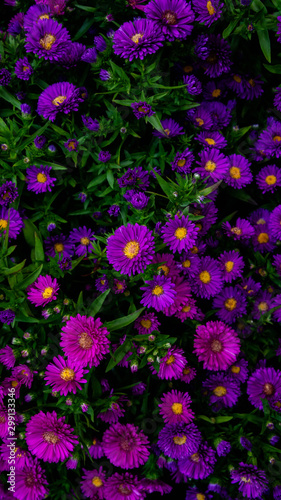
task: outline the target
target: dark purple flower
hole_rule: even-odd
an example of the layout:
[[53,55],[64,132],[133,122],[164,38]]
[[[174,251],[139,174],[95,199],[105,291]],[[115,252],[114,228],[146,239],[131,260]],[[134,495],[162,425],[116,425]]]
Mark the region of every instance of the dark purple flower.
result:
[[263,410],[262,399],[266,399],[270,402],[276,395],[281,393],[281,372],[270,367],[271,368],[260,368],[255,371],[250,377],[248,381],[247,389],[247,393],[249,396],[249,401],[257,408]]
[[34,140],[34,144],[37,149],[42,149],[45,144],[47,140],[45,136],[43,135],[39,136],[37,136]]
[[24,117],[25,116],[30,115],[31,111],[31,108],[29,104],[24,103],[22,104],[21,105],[21,111]]
[[9,238],[15,239],[21,231],[24,226],[22,219],[20,216],[19,212],[12,207],[6,208],[2,206],[2,209],[0,206],[0,237],[6,234],[8,225],[9,223]]
[[190,172],[191,171],[192,163],[193,163],[195,158],[193,154],[189,149],[190,148],[186,148],[182,153],[178,152],[174,158],[171,164],[171,169],[177,171],[177,172],[186,174]]
[[198,95],[202,93],[202,86],[200,81],[193,75],[188,75],[183,77],[183,81],[186,85],[187,90],[190,95]]
[[231,227],[230,223],[228,221],[222,224],[222,227],[227,236],[234,238],[234,240],[247,239],[248,239],[254,235],[254,229],[249,222],[244,219],[238,218],[235,224],[235,226]]
[[60,53],[56,62],[67,69],[69,69],[75,67],[82,58],[82,57],[86,50],[86,46],[80,43],[76,42],[66,42],[63,49]]
[[244,436],[241,436],[240,439],[240,443],[243,448],[249,451],[251,450],[253,445],[252,444],[250,440]]
[[43,57],[47,60],[53,61],[57,61],[64,52],[67,44],[70,40],[70,36],[67,30],[60,24],[56,21],[51,19],[42,19],[41,21],[32,27],[32,30],[27,32],[26,42],[25,47],[27,52],[37,54],[39,58]]
[[3,311],[0,311],[0,321],[4,324],[10,325],[14,320],[15,319],[15,315],[14,311],[10,309],[7,309]]
[[239,397],[241,394],[239,382],[230,378],[226,375],[219,373],[211,375],[203,384],[203,387],[207,389],[210,397],[210,403],[212,404],[215,411],[219,411],[221,408],[230,407],[234,406],[237,402]]
[[170,118],[162,121],[161,120],[161,124],[163,128],[163,132],[156,130],[153,131],[153,135],[154,135],[160,138],[164,138],[162,137],[169,138],[174,137],[178,135],[181,135],[185,133],[183,129],[177,122]]
[[38,101],[37,111],[39,115],[41,115],[46,119],[53,121],[55,120],[57,113],[62,112],[66,114],[70,113],[72,111],[77,111],[80,102],[83,102],[83,99],[79,95],[79,89],[72,84],[68,82],[60,82],[51,85],[40,94]]
[[85,115],[81,115],[82,120],[85,127],[89,129],[88,130],[97,132],[98,131],[100,126],[98,120],[94,119],[93,119],[90,117]]
[[99,72],[99,76],[102,81],[106,81],[110,79],[111,78],[111,74],[107,70],[101,69],[100,74]]
[[223,135],[219,132],[217,131],[202,131],[194,138],[206,148],[211,148],[222,149],[226,147],[227,146],[227,142]]
[[40,167],[33,166],[29,167],[26,171],[27,189],[36,193],[36,194],[40,193],[44,193],[48,191],[51,192],[52,188],[55,184],[56,178],[50,176],[50,172],[52,169],[52,167],[46,166],[41,165]]
[[173,424],[166,424],[163,428],[159,433],[158,438],[158,446],[163,453],[171,458],[177,459],[185,457],[194,453],[198,450],[200,443],[202,439],[201,434],[196,426],[192,423],[175,423]]
[[134,192],[128,201],[132,204],[133,207],[139,210],[140,210],[144,209],[147,205],[149,200],[149,197],[147,196],[142,192],[136,193],[138,192]]
[[109,161],[111,157],[111,153],[110,155],[109,151],[100,151],[98,156],[98,160],[101,162],[105,163]]
[[142,102],[136,102],[131,104],[134,114],[136,117],[138,119],[143,118],[141,117],[148,116],[149,117],[156,113],[152,110],[152,109],[150,105],[144,101],[140,101]]
[[214,296],[219,293],[222,287],[223,281],[222,277],[222,273],[216,260],[208,256],[201,258],[198,264],[196,271],[192,277],[192,284],[191,282],[192,289],[196,294],[203,298],[209,298]]
[[15,74],[19,79],[27,81],[33,73],[33,69],[31,65],[28,61],[27,57],[24,57],[24,58],[17,60],[15,67]]
[[194,223],[188,219],[188,216],[183,216],[180,218],[176,215],[174,220],[170,220],[166,223],[162,229],[162,239],[169,247],[174,254],[177,250],[180,254],[183,251],[187,251],[193,247],[196,241],[198,232],[198,228],[196,228]]
[[220,320],[230,324],[234,322],[238,318],[242,317],[246,312],[246,299],[245,295],[234,287],[230,286],[223,289],[220,292],[215,298],[213,302],[213,309],[219,309],[216,313]]
[[101,35],[99,35],[94,37],[94,44],[98,52],[104,52],[106,50],[107,46],[107,45],[104,39]]
[[[19,500],[30,499],[42,500],[48,495],[49,491],[46,487],[48,484],[44,471],[41,467],[38,460],[29,458],[27,462],[22,469],[17,468],[17,491],[16,495]],[[10,498],[6,494],[3,498]]]
[[120,213],[120,209],[119,205],[112,205],[107,211],[109,215],[114,217],[118,217],[119,213]]
[[231,60],[231,50],[229,45],[227,41],[223,39],[220,35],[212,34],[208,36],[207,35],[199,36],[196,41],[195,49],[195,53],[202,59],[202,66],[205,70],[205,74],[211,77],[211,78],[215,78],[219,76],[223,73],[227,73],[229,70],[232,63]]
[[279,240],[281,239],[281,205],[277,205],[279,206],[275,207],[270,216],[269,223],[269,228],[271,235]]
[[72,230],[69,236],[69,241],[74,244],[78,244],[79,245],[75,247],[75,254],[79,257],[83,255],[85,256],[93,251],[93,246],[92,248],[91,242],[95,240],[96,239],[93,235],[93,231],[91,229],[87,229],[86,226],[82,226],[84,227],[75,228]]
[[174,283],[172,283],[171,279],[164,276],[159,276],[155,276],[153,280],[144,282],[147,285],[139,288],[144,291],[144,293],[140,303],[148,307],[152,307],[158,311],[163,311],[167,307],[171,306],[174,301],[176,296],[175,287]]
[[146,492],[143,486],[141,481],[135,476],[127,472],[122,474],[116,473],[112,474],[111,476],[107,478],[104,488],[104,498],[115,500],[124,500],[125,497],[128,500],[144,500],[146,496]]
[[10,181],[5,181],[0,188],[0,205],[6,206],[13,202],[18,196],[18,191],[16,186],[14,182]]
[[209,27],[214,22],[220,18],[222,10],[224,4],[217,0],[210,0],[206,2],[205,0],[192,0],[192,4],[195,11],[198,15],[195,21],[202,23]]
[[213,123],[210,112],[206,109],[206,107],[201,105],[201,106],[191,109],[187,111],[187,120],[191,121],[195,127],[199,127],[203,130],[208,130],[212,129]]
[[10,71],[9,72],[6,68],[2,68],[1,70],[0,68],[0,86],[4,86],[9,85],[10,82],[12,77]]
[[32,5],[27,11],[24,17],[23,26],[26,32],[27,31],[32,31],[36,25],[42,21],[42,20],[46,20],[50,19],[51,15],[51,10],[48,4],[47,3],[43,4],[44,3],[37,5]]
[[46,255],[51,256],[49,257],[54,257],[56,256],[56,252],[59,254],[60,258],[70,258],[73,254],[73,244],[69,241],[65,235],[61,234],[59,235],[51,236],[47,238],[44,242],[46,246]]
[[228,158],[222,153],[218,150],[214,148],[207,148],[199,153],[200,161],[195,162],[199,165],[199,167],[195,167],[195,171],[201,174],[204,178],[209,176],[215,182],[224,179],[230,167],[230,163]]
[[281,122],[278,121],[271,118],[268,122],[267,130],[262,131],[255,145],[255,149],[265,155],[271,157],[275,157],[279,158],[281,155]]
[[267,192],[269,192],[273,193],[277,188],[281,186],[281,169],[279,168],[275,165],[268,165],[264,167],[260,170],[260,171],[256,177],[256,181],[259,188],[260,189],[261,189],[263,194]]
[[144,7],[144,12],[148,19],[151,19],[154,23],[161,31],[170,42],[176,39],[184,39],[191,34],[193,27],[191,23],[195,20],[195,16],[191,8],[191,4],[183,0],[152,0]]
[[149,19],[143,19],[139,18],[132,22],[133,21],[126,22],[115,32],[113,40],[113,49],[114,53],[122,57],[131,61],[135,58],[139,58],[142,59],[149,54],[155,53],[159,48],[163,46],[164,36],[161,32],[155,25],[155,23]]
[[203,479],[209,476],[213,472],[216,459],[215,455],[216,455],[214,448],[209,447],[207,442],[202,442],[197,452],[183,458],[178,461],[179,471],[183,474],[189,478],[196,479]]
[[97,58],[97,52],[95,47],[91,47],[93,48],[89,48],[84,51],[81,57],[81,60],[87,63],[89,63],[91,64],[96,62]]
[[68,140],[64,145],[67,150],[71,152],[79,150],[78,149],[79,144],[78,141],[74,138],[72,139],[68,139]]
[[240,189],[251,183],[253,177],[250,168],[251,164],[243,155],[233,154],[228,157],[230,163],[230,167],[227,172],[224,179],[227,184],[237,189]]
[[234,251],[228,251],[230,252],[225,251],[218,259],[223,275],[224,280],[229,283],[237,278],[242,276],[242,272],[245,265],[243,259],[238,252]]
[[223,440],[222,440],[217,444],[216,449],[218,456],[226,456],[231,450],[231,446],[230,442]]
[[264,471],[258,469],[257,466],[250,464],[246,464],[240,461],[239,468],[230,470],[231,483],[240,483],[238,488],[244,497],[251,499],[259,499],[268,488],[268,481]]
[[22,29],[23,29],[24,19],[24,14],[23,12],[19,12],[11,19],[8,26],[7,31],[10,35],[15,37],[16,36],[21,33]]

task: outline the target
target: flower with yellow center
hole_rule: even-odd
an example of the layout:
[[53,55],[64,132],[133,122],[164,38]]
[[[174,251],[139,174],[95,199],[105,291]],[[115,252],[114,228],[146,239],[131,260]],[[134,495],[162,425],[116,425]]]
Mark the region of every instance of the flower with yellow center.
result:
[[45,442],[50,443],[55,445],[60,442],[60,438],[53,432],[51,431],[47,431],[42,434],[42,437]]
[[158,271],[162,270],[163,271],[165,276],[167,276],[169,274],[170,268],[167,266],[163,264],[164,265],[160,265],[157,269]]
[[141,322],[140,322],[143,327],[148,330],[149,329],[151,328],[152,324],[151,320],[147,319],[142,319]]
[[164,293],[164,290],[162,286],[158,285],[156,285],[152,290],[152,295],[160,296],[161,295]]
[[258,304],[258,309],[262,312],[264,312],[268,311],[269,307],[267,303],[268,302],[263,301]]
[[80,242],[81,244],[87,246],[85,245],[89,245],[90,241],[90,239],[86,237],[82,237],[80,240]]
[[46,175],[42,173],[38,173],[37,176],[37,181],[40,183],[45,183],[47,181],[47,177]]
[[92,480],[92,484],[98,488],[100,488],[103,484],[103,482],[100,477],[96,476],[94,476]]
[[177,415],[181,415],[183,412],[183,405],[180,403],[173,403],[171,408],[173,413]]
[[175,361],[175,357],[172,355],[171,355],[167,358],[166,362],[166,366],[167,364],[168,366],[174,363]]
[[223,386],[218,386],[213,390],[213,394],[218,397],[222,397],[226,395],[227,393],[227,389]]
[[177,165],[178,167],[182,167],[186,164],[186,160],[184,159],[180,159],[182,160],[178,160]]
[[238,227],[233,227],[232,229],[231,227],[231,232],[237,235],[241,235],[242,234],[242,230]]
[[187,440],[187,437],[185,436],[174,436],[173,438],[173,442],[176,444],[181,446],[185,444]]
[[0,230],[6,229],[8,225],[8,221],[4,219],[0,219]]
[[53,105],[58,106],[64,102],[67,98],[68,97],[60,95],[56,97],[52,102]]
[[205,495],[201,493],[197,493],[196,496],[196,500],[205,500],[206,498],[206,496]]
[[214,146],[216,143],[214,139],[212,138],[205,138],[205,142],[209,145],[210,145]]
[[277,180],[277,177],[274,175],[269,175],[265,178],[265,182],[269,185],[273,185],[276,184]]
[[175,230],[174,235],[177,239],[181,240],[185,238],[186,238],[187,234],[187,229],[184,227],[179,227]]
[[276,142],[280,142],[281,140],[281,136],[277,135],[273,137],[273,141]]
[[212,97],[215,97],[216,98],[220,96],[221,94],[221,90],[217,88],[218,89],[214,89],[212,92]]
[[54,290],[52,287],[48,287],[44,289],[42,293],[42,296],[44,299],[51,298]]
[[186,259],[186,260],[182,262],[182,266],[185,268],[189,268],[191,265],[191,261],[188,259]]
[[236,83],[241,83],[242,81],[241,77],[238,75],[234,75],[233,78]]
[[125,246],[123,250],[124,255],[131,260],[132,259],[138,255],[140,248],[140,247],[139,243],[135,240],[130,240]]
[[43,48],[46,50],[50,50],[55,42],[56,41],[56,37],[54,35],[46,33],[40,40],[39,42],[42,48]]
[[196,117],[198,118],[195,118],[196,123],[197,121],[198,126],[200,126],[204,125],[204,120],[202,118]]
[[186,305],[182,307],[182,312],[184,312],[185,313],[190,311],[191,310],[191,306],[190,305]]
[[59,253],[63,252],[64,248],[64,247],[63,243],[55,243],[54,246],[54,250]]
[[199,277],[200,281],[201,281],[205,284],[209,283],[211,281],[211,277],[210,273],[206,270],[202,271],[199,275]]
[[233,365],[231,368],[231,372],[235,374],[239,374],[241,370],[242,369],[238,366]]
[[215,171],[216,167],[216,163],[210,160],[206,162],[205,167],[204,167],[206,171],[211,172]]
[[229,173],[231,177],[231,178],[236,179],[240,179],[241,177],[241,171],[238,167],[232,166],[229,171]]
[[232,261],[228,261],[226,262],[225,263],[225,269],[227,272],[231,272],[233,270],[234,266],[234,262]]
[[89,334],[86,332],[82,332],[79,336],[78,344],[82,349],[87,350],[91,349],[92,345],[93,345],[93,341]]
[[75,374],[74,370],[71,369],[67,367],[66,367],[60,372],[60,376],[63,380],[67,381],[71,381],[75,378]]
[[269,235],[266,233],[260,233],[257,238],[258,242],[261,244],[268,243],[269,239]]
[[231,311],[235,309],[237,305],[237,301],[236,299],[232,297],[233,298],[228,298],[224,303],[225,308],[229,311]]
[[207,9],[210,16],[211,14],[211,16],[215,14],[216,12],[216,11],[213,5],[212,6],[212,2],[209,0],[207,3]]

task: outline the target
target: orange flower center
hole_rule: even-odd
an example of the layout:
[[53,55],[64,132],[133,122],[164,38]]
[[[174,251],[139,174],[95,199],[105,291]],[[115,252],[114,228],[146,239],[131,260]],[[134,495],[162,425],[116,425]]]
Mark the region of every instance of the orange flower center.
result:
[[138,242],[134,240],[130,240],[126,245],[123,250],[124,255],[130,259],[132,259],[137,255],[138,255],[140,248],[140,246]]

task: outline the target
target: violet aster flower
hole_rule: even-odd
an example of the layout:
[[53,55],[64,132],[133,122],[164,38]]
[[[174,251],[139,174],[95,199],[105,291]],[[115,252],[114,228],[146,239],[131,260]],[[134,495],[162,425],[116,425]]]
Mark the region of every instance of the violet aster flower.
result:
[[247,380],[248,376],[248,370],[247,365],[248,367],[248,363],[245,359],[241,359],[239,360],[238,360],[228,368],[228,376],[234,380],[236,380],[242,383],[243,383]]
[[281,111],[281,87],[277,87],[273,103],[275,107],[276,107],[278,111]]
[[112,205],[112,207],[111,205],[107,211],[108,214],[112,217],[118,217],[118,216],[120,212],[120,210],[121,210],[119,205]]
[[177,172],[186,174],[190,172],[192,164],[195,158],[193,154],[189,149],[190,148],[186,148],[182,153],[180,152],[177,153],[172,162],[171,165],[172,170],[178,171]]
[[247,77],[244,82],[245,92],[245,98],[248,100],[252,100],[261,96],[263,92],[262,85],[264,82],[258,77]]
[[149,197],[144,194],[145,193],[139,192],[140,193],[134,192],[136,193],[133,193],[129,201],[131,203],[133,207],[139,210],[140,210],[144,209],[147,205],[149,200]]
[[213,123],[210,112],[204,107],[202,105],[194,109],[191,109],[187,111],[187,119],[192,122],[195,127],[199,127],[203,130],[209,130],[213,127]]
[[82,227],[76,228],[72,230],[69,237],[69,241],[72,243],[79,243],[77,247],[75,249],[75,254],[79,256],[86,255],[88,251],[90,254],[93,250],[93,248],[91,244],[91,241],[93,241],[97,238],[94,237],[91,229],[87,229],[85,225]]
[[169,380],[173,378],[178,379],[181,377],[183,370],[187,363],[186,358],[183,356],[184,352],[181,348],[173,347],[169,348],[165,356],[160,360],[159,366],[159,370],[158,374],[152,367],[152,372],[157,375],[159,379],[164,380],[162,379]]
[[239,468],[230,470],[231,483],[240,483],[238,488],[244,497],[251,499],[259,499],[268,488],[268,481],[264,471],[258,469],[257,466],[250,464],[246,464],[240,461]]
[[[76,42],[66,42],[63,49],[60,53],[57,60],[57,63],[67,69],[69,69],[75,67],[81,61],[82,57],[86,50],[86,46],[80,43]],[[80,92],[80,97],[82,97],[81,93]]]
[[176,39],[185,39],[191,34],[193,27],[191,23],[194,21],[195,17],[190,4],[183,0],[151,0],[145,7],[144,12],[148,19],[151,19],[153,22],[161,31],[170,42]]
[[176,312],[180,311],[182,307],[186,304],[186,301],[191,297],[191,293],[189,282],[183,277],[175,276],[171,278],[175,286],[174,290],[176,293],[173,304],[172,304],[164,309],[163,312],[166,316],[173,316]]
[[[275,296],[272,302],[272,307],[276,307],[281,306],[281,294],[279,294]],[[273,319],[278,322],[281,322],[281,309],[279,308],[273,312]]]
[[[212,78],[217,78],[223,73],[227,73],[229,70],[232,63],[231,60],[231,51],[230,46],[227,41],[223,39],[220,35],[210,34],[212,35],[204,35],[204,40],[201,35],[197,38],[195,46],[195,52],[202,61],[202,65],[205,71],[204,73]],[[200,51],[198,50],[200,45]]]
[[281,485],[276,485],[275,487],[274,485],[273,492],[273,499],[276,500],[281,500]]
[[45,57],[44,59],[57,62],[65,50],[67,42],[70,42],[70,36],[67,30],[60,24],[56,21],[51,19],[42,19],[40,22],[33,26],[31,30],[27,32],[25,48],[27,53],[32,53],[37,54],[39,58]]
[[158,405],[160,409],[160,413],[163,417],[164,421],[169,424],[187,423],[191,422],[194,418],[195,414],[190,407],[191,399],[188,393],[184,393],[176,390],[172,390],[172,391],[162,395],[164,396],[161,399],[162,403]]
[[91,498],[100,499],[104,498],[104,485],[106,481],[106,475],[101,466],[99,470],[95,469],[88,471],[82,468],[83,474],[81,484],[81,490],[83,494],[84,494],[86,498]]
[[207,148],[199,153],[200,161],[195,162],[199,165],[199,167],[195,167],[195,171],[201,174],[203,178],[210,176],[213,181],[216,182],[225,178],[228,171],[230,167],[230,162],[228,158],[222,153],[218,150],[214,148]]
[[259,226],[268,224],[270,216],[270,212],[267,210],[262,208],[256,210],[250,214],[249,219],[250,223],[254,226]]
[[56,462],[63,461],[70,457],[75,445],[79,443],[77,436],[73,435],[73,430],[70,425],[65,423],[65,417],[58,418],[56,411],[44,413],[41,411],[32,417],[27,424],[26,429],[26,442],[29,450],[32,454],[46,462]]
[[256,181],[259,188],[260,189],[261,189],[263,194],[267,192],[269,192],[273,193],[276,189],[276,188],[281,186],[281,169],[279,168],[275,165],[268,165],[264,167],[260,170],[260,171],[256,177]]
[[252,405],[261,410],[263,410],[262,399],[266,398],[270,402],[275,395],[281,393],[281,372],[271,367],[267,368],[260,368],[255,371],[250,377],[248,381],[247,389],[247,393],[249,396],[249,400]]
[[94,37],[94,44],[96,48],[96,50],[100,52],[104,52],[106,50],[107,46],[107,45],[104,39],[101,35],[99,35]]
[[200,261],[200,260],[199,256],[190,252],[186,253],[182,253],[180,261],[181,261],[180,268],[183,273],[189,277],[195,276],[197,272],[198,265]]
[[0,401],[0,438],[3,439],[7,437],[8,437],[8,410]]
[[116,230],[114,234],[108,238],[107,245],[107,257],[110,264],[112,264],[114,269],[130,276],[138,273],[142,273],[151,262],[154,252],[154,238],[151,231],[145,226],[141,226],[137,223],[133,225],[129,224],[126,226],[122,226]]
[[222,440],[217,444],[216,449],[218,456],[226,456],[231,450],[231,446],[230,442],[223,440]]
[[49,166],[45,166],[41,165],[40,167],[32,166],[27,168],[26,172],[27,188],[28,190],[37,193],[35,194],[44,193],[48,191],[51,192],[56,180],[56,178],[50,176],[50,172],[53,168]]
[[24,57],[24,58],[17,60],[15,67],[15,74],[19,79],[27,81],[33,73],[33,69],[31,65],[28,61],[27,57]]
[[67,357],[69,362],[76,362],[78,367],[84,368],[88,363],[90,367],[99,365],[103,358],[109,351],[109,346],[110,342],[108,338],[108,332],[101,322],[99,318],[95,318],[84,316],[79,314],[75,317],[71,317],[62,328],[61,339],[61,347]]
[[109,288],[109,283],[106,275],[105,274],[99,278],[95,281],[95,285],[98,291],[104,292],[105,291]]
[[149,19],[143,19],[139,18],[132,22],[133,21],[126,22],[114,33],[113,44],[113,49],[114,53],[122,57],[131,61],[135,58],[139,58],[142,59],[149,54],[155,53],[159,48],[163,46],[164,36],[158,28],[156,27],[154,22]]
[[243,448],[249,451],[251,450],[253,445],[252,445],[251,441],[244,436],[241,436],[240,439],[240,443]]
[[9,85],[10,82],[12,77],[10,71],[9,72],[6,68],[2,68],[1,70],[0,68],[0,86],[4,86]]
[[194,353],[198,356],[198,360],[204,362],[203,367],[210,370],[226,370],[230,365],[234,363],[240,351],[240,341],[238,337],[237,332],[221,321],[210,321],[203,325],[199,325],[196,329],[196,334],[194,342]]
[[251,183],[253,177],[250,168],[251,164],[246,158],[241,155],[233,154],[228,157],[230,163],[230,167],[227,172],[224,179],[227,184],[237,189],[240,189]]
[[144,500],[146,496],[146,492],[141,482],[137,477],[130,474],[127,472],[122,474],[116,473],[107,478],[104,488],[104,498],[112,499],[117,500],[124,500],[127,496],[127,499],[134,500]]
[[111,74],[107,70],[101,69],[100,73],[99,74],[100,80],[102,81],[106,81],[110,79],[111,78]]
[[193,75],[188,75],[183,77],[183,81],[186,85],[187,90],[190,95],[198,95],[202,93],[202,87],[201,83],[198,79],[198,78]]
[[67,150],[71,152],[73,151],[77,151],[78,149],[79,144],[77,140],[74,137],[73,139],[69,139],[64,145]]
[[33,373],[27,365],[18,365],[12,369],[12,377],[16,378],[19,383],[24,385],[29,388],[31,388],[33,380]]
[[203,298],[209,298],[214,296],[219,293],[222,287],[222,273],[216,260],[208,256],[200,259],[196,273],[192,278],[192,284],[191,282],[192,289],[196,294]]
[[149,281],[145,281],[146,286],[140,287],[144,292],[140,303],[148,307],[153,307],[157,311],[163,311],[167,307],[171,306],[174,301],[176,296],[175,285],[171,280],[171,279],[164,276],[158,276]]
[[225,251],[219,256],[218,260],[220,264],[220,267],[223,273],[223,279],[228,283],[230,283],[234,280],[242,276],[242,272],[245,265],[243,259],[238,252],[234,251]]
[[55,277],[53,280],[50,275],[42,276],[40,275],[36,281],[31,285],[29,287],[27,297],[35,306],[44,306],[57,298],[57,294],[59,290],[59,286]]
[[215,463],[216,463],[215,451],[213,448],[209,447],[207,442],[202,442],[197,452],[185,457],[178,462],[179,471],[183,474],[189,478],[196,479],[203,479],[209,476],[213,472]]
[[134,326],[138,331],[138,334],[142,335],[147,334],[149,334],[155,330],[159,330],[160,323],[158,319],[154,313],[149,313],[147,312],[141,316],[135,321]]
[[[51,13],[58,16],[60,15],[64,15],[64,10],[66,6],[67,0],[47,0],[47,2],[51,9]],[[39,0],[40,3],[43,0]]]
[[104,432],[102,444],[105,456],[109,459],[112,464],[123,469],[129,469],[139,467],[147,462],[150,453],[149,450],[149,440],[138,427],[131,424],[127,424],[123,425],[119,423],[112,425],[109,429]]
[[123,417],[125,413],[125,410],[121,403],[121,398],[117,401],[110,402],[110,398],[108,401],[108,406],[107,410],[102,412],[97,415],[97,418],[99,418],[104,422],[112,424],[118,422],[119,418]]
[[7,345],[5,347],[0,350],[0,362],[8,369],[10,369],[14,367],[16,360],[14,352],[12,348]]
[[32,31],[35,26],[43,20],[47,20],[51,18],[51,10],[49,5],[45,4],[40,4],[38,5],[32,5],[27,11],[24,17],[23,26],[26,32],[27,31]]
[[271,235],[275,238],[279,240],[281,239],[281,205],[277,205],[279,206],[275,207],[270,216],[269,223],[269,228]]
[[114,277],[113,284],[113,288],[112,288],[115,294],[123,293],[126,290],[127,286],[125,280],[119,280],[115,278]]
[[51,236],[47,238],[44,242],[46,246],[46,255],[50,256],[51,257],[55,257],[56,255],[56,251],[59,255],[60,259],[63,258],[69,258],[72,256],[73,252],[73,244],[69,241],[65,235],[61,234],[59,235]]
[[96,62],[97,58],[97,52],[95,47],[91,47],[93,48],[89,48],[84,51],[81,57],[81,60],[87,63],[91,64]]
[[[16,470],[20,470],[28,464],[29,464],[31,457],[30,453],[19,447],[15,448],[15,453],[14,457],[15,461],[14,464],[16,468]],[[4,441],[2,445],[0,446],[1,454],[1,459],[5,461],[6,462],[5,466],[3,463],[5,470],[9,470],[8,459],[9,461],[10,455],[10,448],[8,445],[11,443],[8,441]]]
[[281,155],[281,122],[278,121],[271,118],[268,120],[268,124],[267,129],[262,132],[261,133],[255,145],[255,149],[265,154],[266,156],[279,158]]
[[212,80],[210,80],[212,81],[207,82],[203,89],[203,95],[204,99],[209,100],[216,100],[220,98],[225,95],[225,81],[214,82],[216,81]]
[[24,466],[21,470],[17,468],[17,490],[14,495],[16,499],[22,500],[26,499],[35,500],[42,500],[48,495],[49,491],[46,486],[48,485],[44,472],[40,465],[38,460],[29,458],[28,462]]
[[200,443],[202,439],[201,434],[196,426],[192,423],[187,424],[185,423],[176,423],[174,424],[169,424],[165,425],[159,433],[158,438],[158,446],[163,453],[171,458],[177,459],[185,457],[197,451],[199,447]]
[[153,131],[153,135],[154,135],[160,138],[164,138],[162,137],[169,138],[174,137],[178,135],[181,135],[185,133],[182,127],[176,122],[173,119],[169,118],[162,121],[161,120],[161,124],[163,128],[163,132],[156,130]]
[[21,110],[23,117],[28,117],[30,116],[26,116],[31,114],[31,106],[29,104],[25,103],[24,103],[22,104],[21,105]]
[[216,313],[220,320],[230,324],[234,322],[238,318],[246,314],[246,300],[245,296],[242,292],[231,286],[223,289],[220,292],[214,299],[213,304],[213,308],[218,310]]
[[161,228],[163,240],[174,254],[177,250],[180,254],[183,251],[187,251],[193,247],[196,241],[197,237],[198,228],[196,228],[195,224],[188,219],[188,216],[183,216],[180,218],[176,215],[174,220],[170,220]]
[[109,161],[111,157],[111,153],[110,155],[109,151],[100,151],[98,156],[98,160],[101,162],[105,163]]
[[228,221],[222,224],[222,227],[227,236],[231,237],[235,240],[246,239],[248,239],[254,235],[254,229],[248,221],[244,219],[238,218],[235,224],[235,226],[231,227],[230,223]]
[[204,388],[208,389],[211,404],[215,406],[213,407],[218,411],[222,408],[234,406],[237,402],[239,397],[241,394],[239,382],[234,380],[223,374],[217,373],[219,374],[212,374],[203,384]]
[[268,226],[269,225],[259,225],[255,227],[255,231],[253,236],[252,237],[252,242],[254,249],[255,252],[262,252],[260,253],[271,252],[275,247],[276,239],[270,230]]
[[104,456],[103,447],[102,449],[102,444],[97,438],[93,438],[91,446],[89,448],[89,452],[92,458],[96,459],[100,458]]
[[88,381],[83,378],[84,374],[88,372],[84,370],[80,367],[81,366],[77,367],[75,362],[70,363],[64,360],[62,356],[58,356],[53,358],[53,362],[47,365],[44,380],[46,380],[46,385],[51,385],[53,389],[51,390],[59,392],[61,396],[62,395],[66,396],[70,392],[76,394],[76,390],[82,390],[81,383],[85,383]]
[[51,85],[41,93],[38,100],[37,111],[39,115],[41,115],[46,119],[53,121],[55,120],[57,113],[62,112],[66,115],[72,111],[77,111],[80,102],[83,102],[83,99],[79,95],[79,89],[72,84],[67,82],[60,82]]
[[212,130],[219,130],[225,127],[230,123],[232,116],[231,112],[233,107],[228,105],[233,101],[229,101],[227,106],[220,102],[216,102],[211,101],[200,104],[204,108],[210,113],[212,121]]
[[9,238],[15,239],[21,231],[24,226],[22,219],[19,214],[19,212],[12,207],[8,208],[0,207],[0,236],[6,234],[8,226],[9,224]]
[[174,261],[173,255],[169,254],[162,254],[158,253],[154,255],[152,262],[154,264],[159,264],[157,268],[157,274],[162,275],[163,275],[172,279],[180,275],[180,269],[178,268],[178,264]]
[[224,4],[217,0],[210,0],[206,2],[205,0],[192,0],[192,4],[195,11],[198,15],[196,21],[204,24],[209,27],[214,22],[220,18],[222,10]]
[[133,110],[133,112],[137,119],[140,119],[145,116],[149,117],[155,114],[150,105],[144,101],[140,101],[142,102],[136,102],[131,104],[131,106]]
[[199,310],[197,306],[196,307],[196,302],[193,298],[189,297],[184,302],[181,306],[181,307],[175,314],[175,316],[181,320],[181,322],[183,322],[188,318],[192,319],[197,318],[195,319],[199,320]]
[[39,135],[41,136],[36,136],[36,138],[34,140],[34,144],[37,149],[42,149],[45,144],[47,140],[47,138],[43,135]]
[[89,129],[88,130],[97,132],[98,131],[100,126],[98,120],[94,119],[88,116],[88,117],[85,115],[81,115],[82,120],[85,127]]
[[2,322],[4,324],[10,325],[14,320],[15,319],[15,315],[14,311],[10,309],[7,309],[3,311],[0,311],[0,322]]
[[7,31],[10,35],[15,37],[16,36],[21,33],[22,29],[23,29],[24,19],[24,14],[23,12],[19,12],[11,19],[8,26]]
[[0,188],[0,205],[6,206],[13,202],[18,196],[18,191],[16,186],[14,182],[10,181],[5,181]]
[[272,263],[275,268],[276,271],[279,276],[281,276],[281,255],[277,254],[278,255],[273,256],[273,261]]
[[251,277],[247,278],[243,278],[242,281],[238,286],[243,290],[244,290],[245,294],[249,296],[253,296],[257,294],[259,291],[261,287],[261,285],[260,283],[256,283]]
[[215,131],[203,131],[198,134],[194,139],[198,141],[200,143],[206,148],[211,148],[222,149],[226,147],[227,146],[227,142],[223,135],[219,132]]

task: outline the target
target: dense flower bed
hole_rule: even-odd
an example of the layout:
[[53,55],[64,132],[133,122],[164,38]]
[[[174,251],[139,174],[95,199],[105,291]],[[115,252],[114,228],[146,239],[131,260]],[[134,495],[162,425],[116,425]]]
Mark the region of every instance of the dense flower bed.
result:
[[0,321],[2,325],[0,341],[0,499],[39,500],[44,499],[140,500],[161,496],[190,500],[281,499],[281,375],[280,366],[281,278],[281,90],[280,84],[281,0],[191,0],[120,0],[99,2],[66,0],[4,0],[5,12],[1,19],[0,62],[0,168]]

